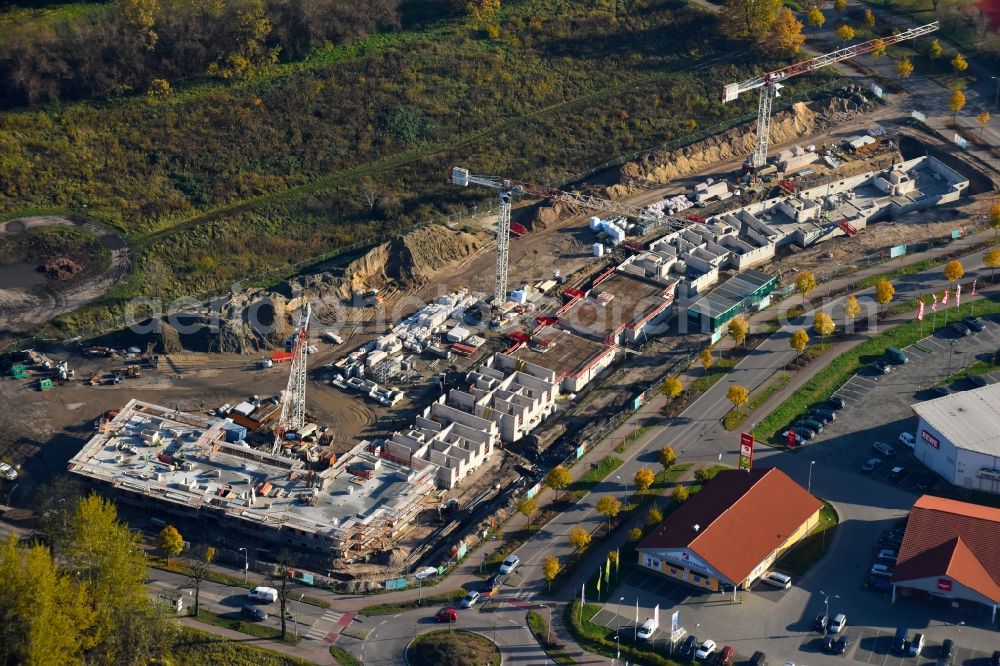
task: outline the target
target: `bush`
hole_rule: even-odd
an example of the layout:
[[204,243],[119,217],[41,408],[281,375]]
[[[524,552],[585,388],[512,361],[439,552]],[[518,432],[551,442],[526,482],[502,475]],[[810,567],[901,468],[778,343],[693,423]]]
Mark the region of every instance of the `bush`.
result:
[[681,485],[676,485],[672,493],[672,497],[677,504],[682,504],[687,500],[689,496],[689,492],[687,488]]
[[699,484],[703,484],[708,481],[710,477],[708,472],[705,467],[701,467],[696,470],[694,474],[695,479]]

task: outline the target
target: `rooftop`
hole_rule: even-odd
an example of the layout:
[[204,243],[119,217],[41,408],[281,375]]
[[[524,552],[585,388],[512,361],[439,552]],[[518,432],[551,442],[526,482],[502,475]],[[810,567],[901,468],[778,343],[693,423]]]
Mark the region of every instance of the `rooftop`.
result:
[[914,412],[953,443],[956,447],[995,456],[1000,456],[1000,384],[991,384],[984,387],[958,393],[918,403],[912,406]]
[[768,284],[777,280],[777,276],[772,276],[756,270],[748,269],[731,277],[707,294],[699,298],[688,307],[689,311],[699,312],[709,316],[717,316],[727,311],[753,293]]
[[560,316],[560,322],[579,336],[601,341],[615,334],[626,326],[643,321],[669,303],[674,285],[660,282],[620,272],[614,272],[593,286],[584,298],[580,299]]
[[822,507],[822,503],[777,468],[761,467],[748,472],[741,470],[726,470],[721,472],[699,492],[678,508],[638,545],[639,549],[665,549],[684,548],[692,551],[734,583],[744,581],[767,556],[778,548],[807,520]]
[[94,436],[69,462],[69,471],[127,491],[196,510],[211,507],[237,518],[300,531],[327,535],[332,541],[344,524],[353,518],[363,523],[382,511],[392,512],[413,501],[424,491],[431,471],[417,472],[356,449],[335,466],[318,473],[307,471],[302,461],[225,441],[225,421],[176,411],[132,399],[101,433]]
[[553,371],[558,382],[568,375],[574,376],[582,372],[614,347],[602,342],[598,342],[552,326],[543,326],[534,332],[532,337],[533,341],[529,346],[523,346],[511,353],[514,357]]
[[947,576],[997,603],[1000,603],[1000,509],[926,495],[918,499],[911,511],[892,581],[897,582],[940,576]]

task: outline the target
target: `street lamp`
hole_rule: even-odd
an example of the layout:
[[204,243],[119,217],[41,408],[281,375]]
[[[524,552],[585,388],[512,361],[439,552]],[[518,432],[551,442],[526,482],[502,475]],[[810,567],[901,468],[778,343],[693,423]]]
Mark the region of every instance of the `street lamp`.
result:
[[991,76],[991,79],[997,82],[996,87],[995,102],[994,106],[998,106],[998,103],[1000,103],[1000,77],[995,76]]
[[239,548],[239,551],[243,553],[245,561],[244,572],[244,582],[247,583],[248,581],[248,552],[246,548]]
[[829,624],[829,601],[831,598],[835,599],[839,599],[839,595],[828,595],[820,589],[820,594],[824,596],[825,615]]
[[539,604],[540,607],[546,608],[548,617],[547,629],[546,640],[546,644],[551,643],[550,637],[551,633],[552,609],[548,605],[544,604]]
[[293,620],[294,634],[296,641],[298,638],[298,627],[299,607],[299,603],[304,596],[303,592],[298,599],[293,600],[294,606],[294,613]]
[[811,495],[811,481],[812,477],[813,467],[816,461],[812,460],[810,462],[807,488],[807,492]]
[[616,474],[614,478],[620,481],[624,484],[625,494],[623,500],[623,504],[628,504],[628,487],[627,480],[623,480],[621,476]]

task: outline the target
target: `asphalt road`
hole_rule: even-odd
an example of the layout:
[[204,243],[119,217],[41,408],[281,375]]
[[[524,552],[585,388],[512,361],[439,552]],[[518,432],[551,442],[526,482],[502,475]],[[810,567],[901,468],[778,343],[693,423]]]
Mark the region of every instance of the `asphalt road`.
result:
[[[551,554],[567,560],[572,550],[568,542],[568,534],[575,526],[582,526],[592,532],[598,528],[604,519],[594,507],[603,495],[622,496],[638,469],[646,465],[658,470],[655,453],[664,446],[673,445],[680,461],[707,463],[718,461],[735,466],[739,443],[738,434],[725,431],[720,422],[731,407],[726,395],[730,386],[738,384],[752,390],[762,384],[796,355],[787,341],[794,329],[810,326],[816,313],[812,310],[799,321],[787,324],[763,343],[676,418],[661,426],[653,426],[623,455],[625,464],[567,511],[557,516],[515,552],[522,560],[523,583],[516,597],[526,600],[535,598],[545,583],[541,568],[544,559]],[[895,281],[895,301],[905,301],[947,286],[939,267],[932,270],[903,277]],[[964,261],[966,272],[963,282],[970,283],[973,278],[986,276],[980,251]],[[872,288],[859,294],[858,299],[863,311],[862,315],[876,311]],[[842,298],[824,305],[822,310],[832,313],[839,326],[843,326]]]

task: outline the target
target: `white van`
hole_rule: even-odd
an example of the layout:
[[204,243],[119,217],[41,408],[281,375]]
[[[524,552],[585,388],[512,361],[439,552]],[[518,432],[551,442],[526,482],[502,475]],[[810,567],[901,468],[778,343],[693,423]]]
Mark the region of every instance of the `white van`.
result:
[[278,597],[278,593],[275,588],[260,586],[262,587],[257,587],[250,591],[249,597],[252,601],[264,603],[271,603],[276,601]]
[[791,585],[791,578],[784,574],[772,571],[765,574],[761,577],[761,582],[768,585],[781,589],[788,589]]

